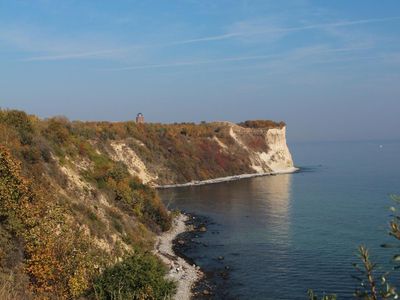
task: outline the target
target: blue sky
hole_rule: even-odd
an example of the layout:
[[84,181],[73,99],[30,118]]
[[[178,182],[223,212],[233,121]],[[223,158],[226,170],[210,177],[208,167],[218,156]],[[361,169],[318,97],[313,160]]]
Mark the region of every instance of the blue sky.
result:
[[0,0],[0,108],[19,108],[42,117],[65,115],[71,119],[92,120],[132,120],[137,112],[143,112],[147,120],[164,122],[228,120],[235,122],[250,119],[266,119],[283,120],[288,123],[288,134],[291,140],[339,140],[400,139],[400,0],[375,1],[361,0],[309,1],[305,0],[263,1],[186,0],[176,1],[112,1]]

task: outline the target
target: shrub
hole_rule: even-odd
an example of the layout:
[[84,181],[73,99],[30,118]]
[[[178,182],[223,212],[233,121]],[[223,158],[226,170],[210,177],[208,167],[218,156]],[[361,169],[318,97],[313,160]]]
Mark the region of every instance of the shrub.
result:
[[52,118],[48,120],[48,123],[47,127],[44,132],[45,136],[50,140],[57,145],[62,145],[67,144],[70,140],[70,126],[69,122],[66,118],[60,117],[55,117],[57,118]]
[[4,111],[0,115],[0,122],[2,122],[13,128],[18,132],[20,141],[22,145],[29,145],[32,143],[33,135],[33,127],[28,115],[25,112],[16,110],[10,110]]
[[130,299],[167,299],[171,297],[175,291],[175,283],[164,278],[166,271],[159,259],[149,253],[140,251],[137,251],[122,261],[107,269],[99,276],[94,281],[92,295],[95,299],[113,299],[117,300]]
[[247,128],[282,128],[286,125],[283,121],[279,122],[275,122],[270,120],[250,120],[237,124],[240,126]]

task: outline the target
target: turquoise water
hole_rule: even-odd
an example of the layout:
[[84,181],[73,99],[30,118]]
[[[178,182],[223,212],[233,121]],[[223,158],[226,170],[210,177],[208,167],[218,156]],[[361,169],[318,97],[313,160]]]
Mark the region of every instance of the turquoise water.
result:
[[[206,271],[217,271],[229,265],[229,277],[225,280],[217,279],[216,298],[237,299],[306,299],[306,289],[312,288],[319,292],[338,293],[341,299],[350,299],[357,282],[349,276],[355,273],[351,263],[357,261],[356,253],[358,245],[364,244],[370,248],[374,260],[382,264],[390,261],[391,250],[379,248],[380,244],[392,240],[386,235],[390,212],[388,208],[393,204],[387,195],[400,192],[400,142],[341,142],[337,143],[308,143],[289,145],[296,164],[303,170],[296,174],[261,177],[233,182],[204,186],[163,190],[159,193],[170,208],[177,208],[208,217],[214,222],[208,226],[208,231],[196,239],[205,245],[191,248],[185,253]],[[217,256],[223,256],[224,260],[217,260]]]

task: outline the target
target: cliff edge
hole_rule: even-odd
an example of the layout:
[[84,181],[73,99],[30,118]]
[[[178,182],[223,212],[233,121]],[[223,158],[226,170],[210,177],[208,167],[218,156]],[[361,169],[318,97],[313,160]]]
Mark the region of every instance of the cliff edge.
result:
[[[235,125],[230,125],[230,134],[238,144],[242,146],[248,153],[251,163],[250,167],[257,173],[281,173],[294,171],[294,166],[291,154],[288,148],[286,140],[286,126],[271,128],[245,128]],[[264,140],[256,148],[249,139],[256,139],[258,138]]]

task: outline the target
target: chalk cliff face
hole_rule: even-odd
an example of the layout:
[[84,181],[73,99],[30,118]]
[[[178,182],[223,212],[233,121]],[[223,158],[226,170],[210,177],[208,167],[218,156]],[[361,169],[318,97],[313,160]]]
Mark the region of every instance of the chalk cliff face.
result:
[[267,143],[270,149],[267,154],[267,159],[269,167],[275,172],[291,172],[295,170],[291,154],[288,148],[286,140],[286,126],[280,129],[269,129],[267,133]]
[[[251,162],[250,166],[256,173],[268,173],[272,172],[277,173],[288,172],[292,172],[295,170],[291,154],[286,143],[286,126],[279,128],[270,128],[266,129],[260,128],[244,128],[233,124],[231,125],[230,133],[236,142],[247,151]],[[264,139],[265,145],[264,149],[255,149],[251,145],[246,145],[245,140],[252,136],[258,137]]]

